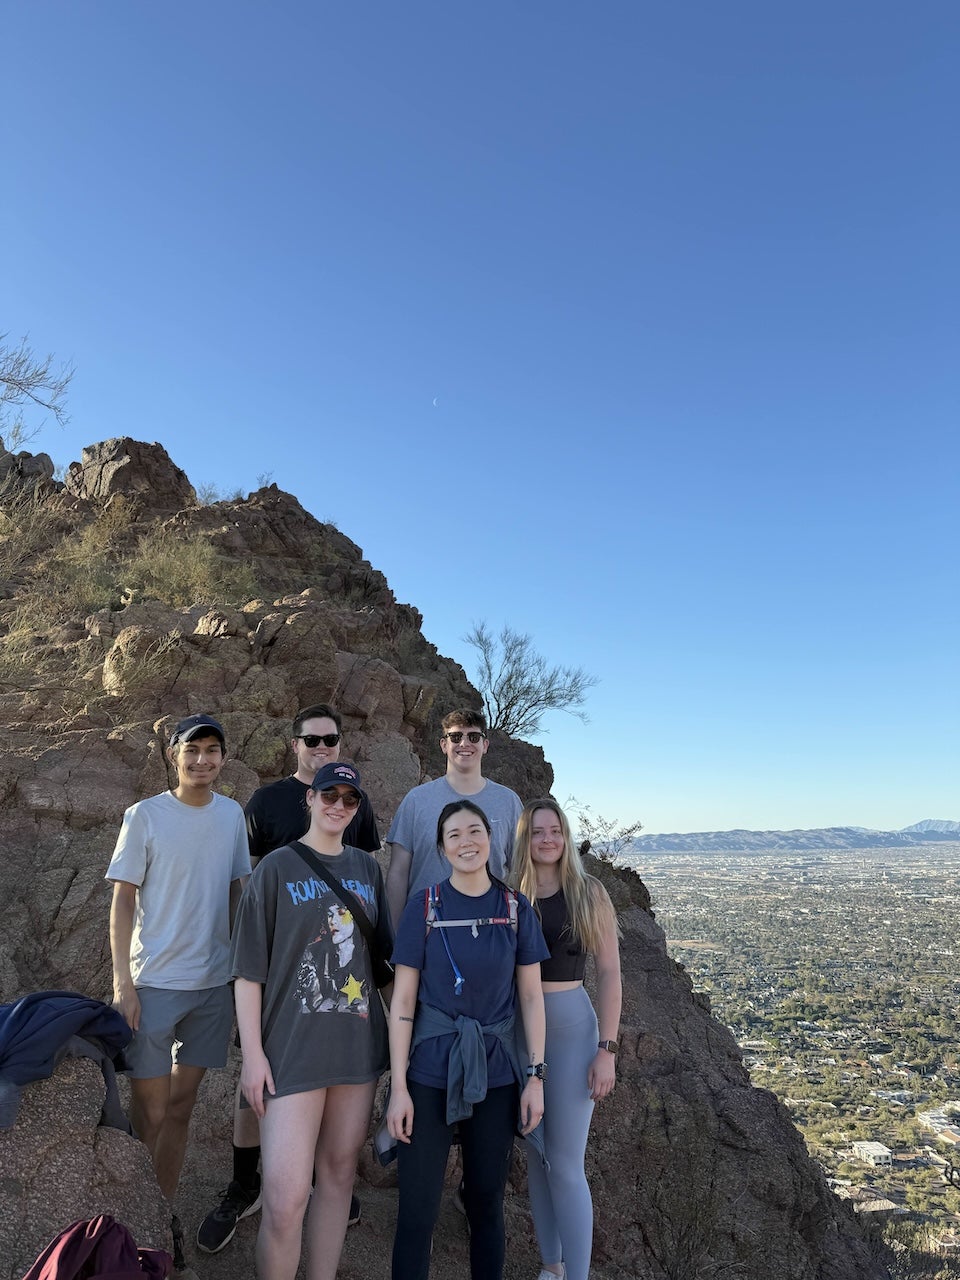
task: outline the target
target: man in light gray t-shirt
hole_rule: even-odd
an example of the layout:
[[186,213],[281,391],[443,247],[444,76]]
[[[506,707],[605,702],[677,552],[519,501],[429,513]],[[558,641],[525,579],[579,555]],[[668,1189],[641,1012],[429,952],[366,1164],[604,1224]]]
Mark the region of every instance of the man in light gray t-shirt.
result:
[[402,800],[386,837],[390,853],[387,893],[395,928],[409,896],[449,877],[451,866],[438,850],[436,834],[439,815],[448,803],[467,798],[482,809],[491,825],[490,873],[504,879],[509,867],[516,824],[523,807],[515,791],[482,777],[482,761],[489,745],[483,714],[469,709],[453,711],[443,719],[440,746],[447,761],[446,776],[414,787]]
[[[110,929],[115,1005],[135,1034],[127,1053],[131,1066],[131,1123],[150,1153],[161,1191],[170,1203],[175,1197],[186,1146],[190,1116],[205,1069],[225,1065],[232,1019],[230,988],[230,921],[250,866],[244,814],[237,802],[212,791],[226,757],[224,728],[209,715],[190,715],[174,729],[166,756],[177,771],[177,787],[128,808],[106,876],[113,887]],[[175,1258],[180,1247],[179,1221],[174,1219]]]

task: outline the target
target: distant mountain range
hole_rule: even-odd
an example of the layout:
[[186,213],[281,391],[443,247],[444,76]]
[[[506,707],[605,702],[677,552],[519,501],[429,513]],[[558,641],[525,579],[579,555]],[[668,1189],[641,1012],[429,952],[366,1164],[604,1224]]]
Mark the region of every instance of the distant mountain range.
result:
[[897,831],[882,831],[850,826],[804,830],[776,831],[733,830],[720,832],[666,833],[635,837],[631,846],[622,852],[626,856],[660,852],[768,851],[774,849],[802,851],[848,848],[852,849],[883,848],[960,840],[960,821],[927,819]]

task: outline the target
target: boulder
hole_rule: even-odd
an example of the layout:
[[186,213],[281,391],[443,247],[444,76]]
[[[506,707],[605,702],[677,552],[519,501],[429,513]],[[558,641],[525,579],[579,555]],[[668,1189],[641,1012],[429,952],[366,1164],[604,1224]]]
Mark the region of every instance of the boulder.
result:
[[72,462],[68,468],[65,484],[66,491],[77,498],[102,502],[119,495],[137,499],[143,510],[156,514],[175,512],[197,503],[196,494],[185,473],[173,463],[163,446],[157,443],[148,444],[122,436],[83,449],[81,463]]
[[29,484],[52,481],[55,469],[52,459],[45,453],[32,455],[23,450],[15,454],[7,450],[0,439],[0,486],[11,481]]
[[19,1280],[50,1240],[73,1221],[107,1213],[127,1226],[140,1246],[171,1250],[170,1210],[158,1187],[146,1147],[131,1135],[98,1124],[104,1097],[104,1080],[98,1065],[86,1058],[65,1058],[50,1078],[24,1087],[15,1125],[0,1134],[0,1280]]

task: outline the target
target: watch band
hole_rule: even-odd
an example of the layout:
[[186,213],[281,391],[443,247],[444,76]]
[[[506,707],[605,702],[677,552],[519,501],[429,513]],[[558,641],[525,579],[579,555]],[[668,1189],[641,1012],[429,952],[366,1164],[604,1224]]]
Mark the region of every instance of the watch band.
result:
[[618,1051],[619,1046],[617,1040],[606,1039],[608,1040],[600,1040],[597,1048],[605,1050],[615,1055]]
[[546,1079],[547,1067],[545,1061],[540,1063],[527,1065],[526,1070],[526,1074],[528,1078],[536,1078],[542,1081]]

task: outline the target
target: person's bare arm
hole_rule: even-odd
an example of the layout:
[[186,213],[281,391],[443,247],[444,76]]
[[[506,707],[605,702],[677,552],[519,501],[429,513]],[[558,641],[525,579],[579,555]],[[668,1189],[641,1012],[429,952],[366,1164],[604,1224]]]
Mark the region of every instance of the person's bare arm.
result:
[[263,1098],[264,1088],[271,1094],[275,1094],[275,1086],[269,1062],[263,1049],[261,1032],[262,984],[237,977],[234,986],[237,1022],[242,1050],[242,1066],[240,1084],[244,1096],[257,1117],[261,1119],[266,1111]]
[[113,974],[113,1005],[121,1014],[133,1031],[139,1030],[140,1002],[132,979],[130,967],[130,952],[136,903],[137,886],[127,881],[115,881],[110,916],[110,940]]
[[[622,985],[619,947],[614,909],[607,900],[607,920],[601,943],[595,953],[597,980],[597,1008],[600,1040],[618,1040],[622,1001]],[[599,1048],[588,1070],[588,1088],[594,1100],[600,1100],[613,1090],[616,1077],[616,1060],[614,1054]]]
[[420,978],[419,970],[403,965],[396,965],[390,1011],[389,1032],[391,1067],[391,1093],[387,1116],[387,1126],[392,1137],[405,1143],[410,1143],[414,1118],[414,1107],[408,1091],[406,1078]]
[[[545,1013],[542,989],[540,963],[526,965],[518,965],[515,970],[518,1000],[525,1038],[528,1048],[530,1065],[544,1062],[545,1031]],[[520,1098],[521,1133],[525,1135],[535,1129],[542,1118],[544,1110],[543,1081],[531,1076],[527,1081]]]
[[386,878],[386,890],[394,931],[398,928],[400,918],[407,900],[410,870],[412,865],[412,853],[400,844],[391,843],[389,847],[390,853],[390,860]]

